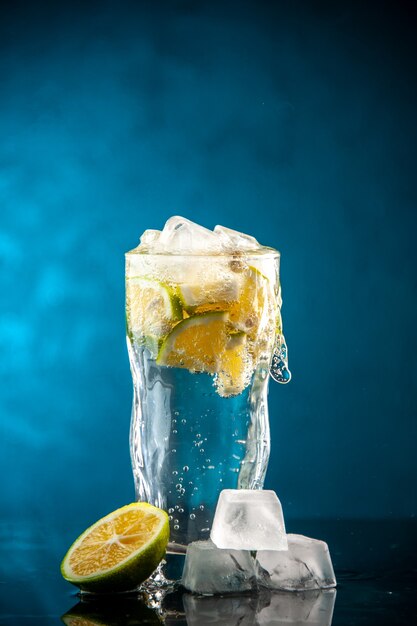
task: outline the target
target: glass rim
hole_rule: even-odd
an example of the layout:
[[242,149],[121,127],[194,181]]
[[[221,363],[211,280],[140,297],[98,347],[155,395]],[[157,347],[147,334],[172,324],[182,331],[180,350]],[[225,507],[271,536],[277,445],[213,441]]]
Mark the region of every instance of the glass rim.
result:
[[229,258],[236,259],[248,257],[251,258],[280,258],[281,254],[277,249],[265,246],[261,246],[259,249],[249,250],[239,250],[220,252],[211,251],[203,252],[189,252],[149,251],[145,249],[139,250],[136,248],[125,253],[125,257],[150,257],[195,258]]

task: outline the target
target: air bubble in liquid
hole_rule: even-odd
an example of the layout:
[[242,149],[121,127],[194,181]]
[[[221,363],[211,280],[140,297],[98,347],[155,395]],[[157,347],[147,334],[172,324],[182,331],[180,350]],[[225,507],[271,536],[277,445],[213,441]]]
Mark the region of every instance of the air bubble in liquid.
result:
[[196,516],[194,515],[196,514],[191,513],[190,516],[189,516],[191,520],[194,520]]

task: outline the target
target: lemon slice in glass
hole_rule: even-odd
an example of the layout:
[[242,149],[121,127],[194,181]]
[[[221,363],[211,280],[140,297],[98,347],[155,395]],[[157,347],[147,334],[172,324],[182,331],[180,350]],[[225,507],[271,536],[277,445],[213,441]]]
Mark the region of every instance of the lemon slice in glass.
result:
[[226,310],[232,302],[236,301],[238,295],[239,283],[237,277],[224,276],[219,280],[203,280],[198,283],[189,283],[180,285],[179,288],[181,300],[186,311],[192,314],[212,310]]
[[182,308],[179,296],[174,288],[164,283],[149,278],[139,277],[133,277],[126,280],[126,310],[128,330],[133,334],[152,338],[164,336],[170,331],[174,323],[182,318]]
[[160,365],[165,365],[187,369],[193,372],[202,372],[215,373],[218,369],[219,356],[225,349],[227,338],[226,332],[227,320],[227,313],[223,311],[215,311],[191,316],[178,323],[168,335],[162,344],[156,361]]
[[164,556],[169,537],[169,525],[168,516],[165,511],[146,503],[136,502],[120,508],[101,519],[83,533],[70,547],[61,564],[61,572],[64,578],[81,589],[94,592],[113,591],[126,591],[134,589],[151,575]]
[[249,384],[253,370],[253,361],[248,349],[247,333],[239,332],[230,335],[226,348],[219,357],[218,371],[215,382],[218,394],[224,397],[228,397],[240,394]]
[[242,280],[242,286],[237,301],[233,303],[229,310],[229,318],[231,323],[236,329],[249,334],[250,338],[255,339],[260,325],[263,318],[269,314],[268,307],[269,303],[268,300],[270,291],[268,279],[258,270],[254,267],[250,266],[244,273]]

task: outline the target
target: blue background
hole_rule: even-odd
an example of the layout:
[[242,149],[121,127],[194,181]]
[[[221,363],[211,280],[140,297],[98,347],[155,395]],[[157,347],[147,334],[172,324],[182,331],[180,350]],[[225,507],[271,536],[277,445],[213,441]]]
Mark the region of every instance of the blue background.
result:
[[24,518],[53,530],[64,525],[76,531],[116,507],[134,499],[128,447],[131,397],[131,382],[124,336],[124,252],[135,246],[144,228],[160,228],[169,216],[178,213],[212,228],[217,222],[249,233],[282,252],[283,314],[293,380],[286,388],[270,383],[272,451],[266,486],[279,492],[287,518],[409,518],[417,515],[416,324],[416,148],[415,11],[409,2],[354,3],[178,2],[97,2],[64,4],[4,3],[0,23],[0,295],[1,516],[6,522]]

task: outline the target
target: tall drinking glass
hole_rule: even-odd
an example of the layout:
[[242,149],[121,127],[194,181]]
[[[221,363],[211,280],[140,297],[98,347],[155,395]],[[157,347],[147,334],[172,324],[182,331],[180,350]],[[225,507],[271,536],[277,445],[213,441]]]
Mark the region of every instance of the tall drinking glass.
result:
[[168,552],[183,553],[191,541],[208,539],[219,493],[224,488],[262,489],[267,466],[270,448],[267,395],[270,366],[282,347],[280,313],[279,252],[270,248],[261,248],[253,252],[242,254],[152,254],[136,249],[126,254],[126,296],[127,342],[134,390],[130,439],[131,456],[137,500],[149,502],[167,511],[170,519],[170,540]]

